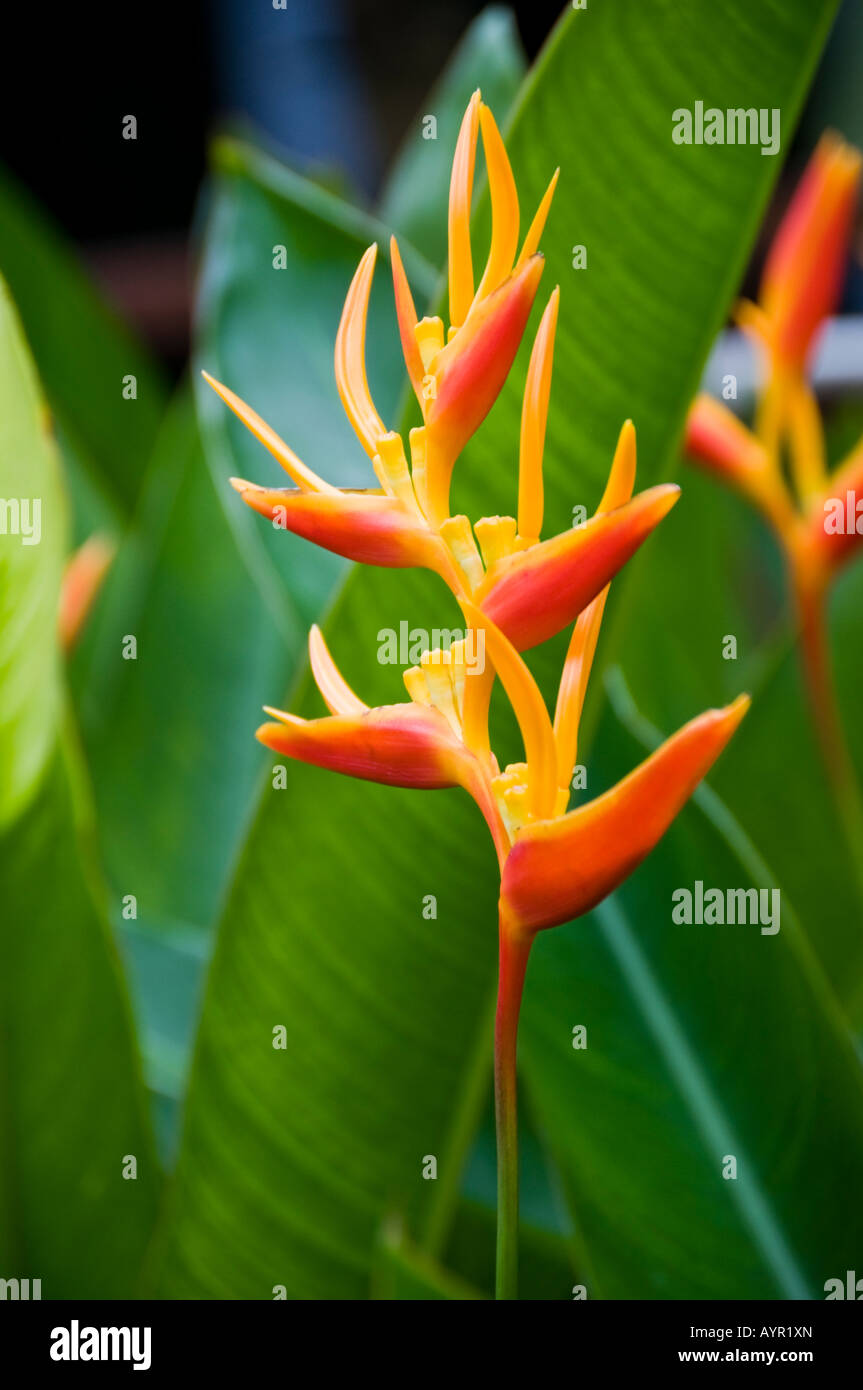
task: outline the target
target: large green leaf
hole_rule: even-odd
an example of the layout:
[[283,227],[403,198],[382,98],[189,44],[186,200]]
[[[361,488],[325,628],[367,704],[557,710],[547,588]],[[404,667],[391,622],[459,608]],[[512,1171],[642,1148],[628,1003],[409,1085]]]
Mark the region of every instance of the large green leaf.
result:
[[0,608],[0,828],[32,798],[54,746],[59,708],[58,653],[55,629],[59,588],[66,543],[66,505],[49,421],[20,324],[5,283],[0,281]]
[[[76,672],[76,688],[95,787],[106,867],[116,897],[135,892],[141,922],[209,924],[218,901],[224,875],[252,793],[258,761],[246,732],[259,713],[261,685],[284,681],[285,646],[239,552],[201,451],[191,401],[184,393],[167,416],[137,516],[116,560]],[[136,638],[136,658],[124,659],[129,636]],[[151,831],[142,835],[142,808]]]
[[[74,476],[74,493],[80,530],[132,511],[165,403],[165,387],[152,359],[101,300],[69,246],[8,172],[0,169],[0,269],[13,291]],[[124,396],[124,377],[136,377],[136,398]]]
[[[366,1289],[378,1224],[397,1201],[414,1230],[443,1231],[457,1199],[458,1176],[485,1102],[494,960],[495,869],[473,811],[457,795],[415,796],[343,782],[303,768],[290,768],[285,791],[267,787],[243,853],[221,929],[204,1009],[173,1206],[163,1230],[161,1290],[176,1295],[265,1297],[277,1281],[297,1296],[349,1297]],[[566,526],[574,503],[595,503],[622,418],[634,415],[642,443],[642,479],[660,477],[669,466],[686,405],[738,274],[776,167],[756,149],[674,146],[670,113],[698,93],[706,103],[780,107],[788,132],[834,7],[797,1],[756,12],[742,0],[649,8],[630,0],[568,13],[524,91],[509,143],[525,207],[533,208],[558,160],[562,184],[545,243],[550,285],[564,281],[547,464],[548,522]],[[429,585],[417,576],[363,572],[352,577],[329,627],[333,649],[366,699],[397,699],[398,676],[377,664],[376,630],[401,618],[440,625],[445,610],[429,608]],[[515,378],[459,468],[458,504],[474,515],[512,507],[520,375]],[[823,992],[800,982],[796,957],[773,1002],[777,1014],[798,1004],[810,1011],[803,1024],[840,1069],[839,1101],[854,1090]],[[593,1222],[593,1263],[622,1282],[627,1278],[626,1231],[650,1184],[634,1162],[612,1227]],[[761,1062],[743,1053],[738,1087],[750,1100],[737,1125],[758,1123]],[[743,1241],[745,1278],[776,1288],[757,1245]],[[625,1111],[619,1126],[590,1135],[618,1156],[629,1147]],[[702,1141],[683,1097],[676,1114],[690,1126],[667,1139],[694,1150]],[[681,1229],[675,1209],[652,1212],[660,1245]],[[832,1142],[856,1141],[855,1118],[837,1111]],[[797,1166],[792,1170],[809,1237],[816,1220]],[[553,1148],[563,1162],[569,1155],[553,1116],[545,1114]],[[438,1183],[422,1181],[420,1164],[427,1153],[439,1159]],[[697,985],[675,959],[691,1011],[697,1008]],[[588,271],[571,270],[573,243],[588,246]],[[644,1084],[637,1048],[629,1049],[632,1092]],[[643,999],[632,998],[631,1037],[644,1028]],[[612,961],[593,989],[611,992],[619,976]],[[422,897],[437,895],[437,921],[422,919]],[[643,615],[651,599],[636,588],[632,612]],[[273,1028],[286,1027],[286,1050],[272,1048]],[[692,1291],[687,1261],[684,1278],[674,1293]],[[800,1057],[786,1053],[789,1077]],[[775,1126],[760,1144],[777,1145]],[[652,909],[666,924],[666,903]]]
[[[522,1077],[560,1166],[581,1236],[592,1256],[591,1295],[615,1298],[821,1298],[825,1280],[852,1264],[863,1233],[863,1221],[846,1199],[863,1162],[863,1072],[837,1006],[784,893],[778,933],[763,932],[759,925],[685,925],[672,922],[674,890],[753,888],[771,894],[776,881],[713,792],[704,786],[642,868],[589,918],[542,937],[534,950],[522,1027]],[[601,732],[589,772],[604,784],[621,776],[659,739],[636,715],[625,691],[618,688],[614,705],[638,737],[626,737],[610,717]],[[573,1026],[587,1028],[587,1047],[573,1049]],[[736,1176],[726,1176],[728,1156],[737,1160]]]
[[54,449],[29,354],[4,285],[0,299],[0,475],[4,499],[36,496],[43,506],[40,543],[22,547],[20,535],[4,533],[0,555],[0,707],[2,711],[3,829],[0,835],[0,1088],[3,1122],[0,1134],[0,1261],[6,1278],[41,1279],[43,1298],[131,1296],[154,1216],[158,1181],[121,971],[103,914],[91,848],[92,835],[73,734],[61,728],[62,699],[55,621],[64,546],[65,503]]
[[0,1090],[4,1099],[0,1144],[0,1259],[6,1277],[42,1278],[42,1298],[133,1298],[156,1211],[159,1179],[124,983],[95,882],[89,833],[79,825],[77,772],[58,754],[29,809],[0,839],[0,886],[4,907],[0,929]]

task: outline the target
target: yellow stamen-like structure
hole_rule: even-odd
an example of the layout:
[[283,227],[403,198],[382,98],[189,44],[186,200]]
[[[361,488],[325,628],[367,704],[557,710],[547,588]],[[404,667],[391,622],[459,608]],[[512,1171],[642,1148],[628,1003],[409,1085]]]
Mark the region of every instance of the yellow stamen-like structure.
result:
[[469,519],[466,515],[457,515],[448,518],[440,527],[440,534],[465,578],[468,589],[471,593],[480,585],[484,577],[484,568]]
[[381,437],[378,443],[379,452],[373,461],[376,473],[386,491],[403,502],[413,511],[420,514],[405,454],[403,442],[400,435],[395,432],[390,432]]
[[487,569],[491,568],[496,562],[509,556],[514,550],[517,532],[517,527],[515,518],[496,516],[481,518],[475,523],[474,530]]

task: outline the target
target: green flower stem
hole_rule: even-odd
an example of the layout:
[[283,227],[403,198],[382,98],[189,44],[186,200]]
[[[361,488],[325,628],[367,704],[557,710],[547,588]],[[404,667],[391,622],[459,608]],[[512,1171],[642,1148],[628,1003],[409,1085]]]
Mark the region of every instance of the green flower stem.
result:
[[843,731],[831,669],[827,631],[826,595],[798,581],[795,586],[800,628],[800,640],[803,665],[814,722],[838,816],[851,858],[859,889],[863,898],[863,800]]
[[514,935],[501,921],[500,932],[498,997],[495,1024],[495,1092],[498,1202],[497,1223],[496,1294],[498,1300],[517,1299],[519,1190],[518,1169],[517,1090],[517,1038],[519,1014],[525,975],[532,939]]

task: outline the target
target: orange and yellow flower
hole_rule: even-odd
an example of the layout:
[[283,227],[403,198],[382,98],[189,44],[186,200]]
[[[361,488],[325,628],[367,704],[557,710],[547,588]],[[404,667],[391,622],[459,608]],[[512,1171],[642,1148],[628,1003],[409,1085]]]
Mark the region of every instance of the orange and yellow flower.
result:
[[753,337],[765,360],[766,376],[751,429],[738,420],[727,406],[703,394],[696,397],[687,420],[686,447],[691,458],[744,496],[764,517],[783,551],[795,605],[803,665],[816,730],[854,863],[863,887],[863,804],[843,734],[831,671],[826,630],[826,604],[831,583],[840,568],[862,549],[863,535],[857,528],[857,502],[863,498],[863,438],[832,473],[828,472],[822,418],[808,375],[813,350],[826,320],[837,307],[850,246],[863,163],[860,153],[833,134],[826,134],[816,148],[769,250],[757,304],[741,302],[737,314],[740,325]]
[[[311,669],[330,714],[310,721],[273,709],[257,738],[280,755],[360,778],[397,786],[430,789],[461,787],[474,798],[491,832],[500,867],[500,978],[495,1053],[503,1211],[513,1215],[515,1030],[527,956],[535,934],[588,911],[618,886],[652,849],[731,737],[747,707],[748,697],[695,718],[608,793],[569,810],[580,719],[610,582],[678,500],[677,486],[656,486],[634,496],[637,439],[632,421],[623,423],[602,498],[592,519],[543,542],[543,459],[559,301],[555,288],[540,320],[527,371],[519,438],[517,515],[470,518],[450,512],[450,481],[457,458],[488,412],[507,379],[536,295],[544,261],[538,250],[558,175],[553,175],[519,251],[519,202],[513,173],[494,119],[476,92],[465,113],[455,152],[449,206],[449,329],[437,315],[418,319],[396,241],[390,243],[396,314],[406,368],[424,420],[405,440],[385,425],[372,402],[365,370],[366,323],[376,247],[367,250],[350,285],[336,340],[335,371],[342,404],[377,476],[378,489],[352,492],[334,487],[308,468],[251,408],[211,377],[208,382],[287,472],[295,486],[281,490],[233,479],[244,501],[275,524],[351,559],[382,566],[421,566],[440,574],[461,606],[467,635],[444,650],[429,651],[403,675],[408,700],[370,709],[345,682],[316,626],[309,637]],[[574,623],[553,721],[521,652],[552,637]],[[493,214],[489,254],[477,285],[474,278],[469,223],[477,143],[482,138]],[[494,679],[499,678],[522,731],[524,759],[501,767],[490,743],[489,709]],[[502,1288],[511,1288],[512,1221],[503,1216]]]

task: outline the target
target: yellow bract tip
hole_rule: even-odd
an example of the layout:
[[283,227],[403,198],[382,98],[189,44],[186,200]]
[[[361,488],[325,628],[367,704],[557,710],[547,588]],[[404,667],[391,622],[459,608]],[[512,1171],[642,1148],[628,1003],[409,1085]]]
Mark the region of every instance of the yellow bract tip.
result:
[[315,624],[310,629],[308,642],[311,670],[317,686],[330,712],[335,715],[358,715],[366,712],[369,708],[353,691],[341,674],[332,658],[320,628]]
[[542,467],[553,362],[554,346],[559,307],[559,287],[555,287],[540,323],[533,346],[527,375],[522,412],[519,455],[518,534],[529,542],[537,541],[541,533],[544,509],[544,499]]
[[598,514],[609,512],[626,503],[631,499],[635,482],[637,459],[636,432],[632,420],[626,420],[621,428],[606,487],[597,511]]
[[481,97],[478,88],[471,98],[462,121],[453,162],[450,187],[448,226],[449,256],[449,291],[450,323],[456,327],[462,325],[473,299],[473,272],[470,239],[470,213]]
[[343,406],[353,428],[370,458],[378,452],[378,441],[387,431],[373,404],[368,385],[365,362],[365,342],[367,315],[377,249],[377,245],[373,243],[366,251],[361,259],[348,291],[336,339],[334,361],[336,381]]
[[497,125],[489,108],[483,104],[480,109],[480,123],[489,181],[489,187],[492,209],[492,231],[489,257],[476,296],[479,300],[499,286],[512,270],[518,246],[519,224],[519,205],[516,185],[509,159]]
[[327,483],[305,465],[281,438],[257,413],[232,391],[203,370],[201,374],[212,388],[249,430],[265,447],[300,488],[307,491],[336,493],[338,489]]
[[536,253],[543,233],[560,172],[559,167],[555,171],[545,192],[527,234],[517,262],[516,269],[520,267]]

